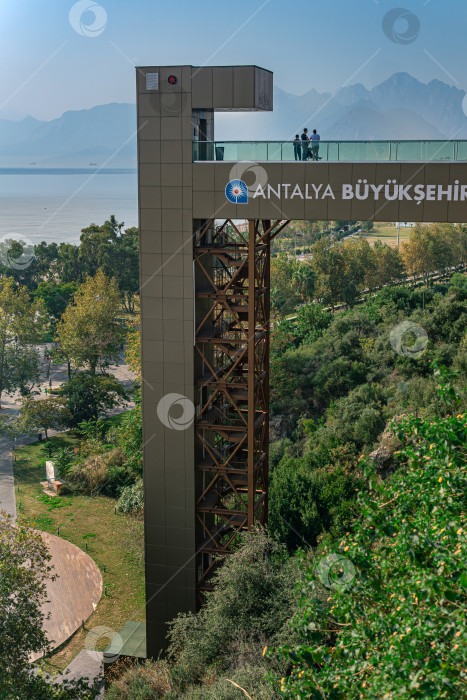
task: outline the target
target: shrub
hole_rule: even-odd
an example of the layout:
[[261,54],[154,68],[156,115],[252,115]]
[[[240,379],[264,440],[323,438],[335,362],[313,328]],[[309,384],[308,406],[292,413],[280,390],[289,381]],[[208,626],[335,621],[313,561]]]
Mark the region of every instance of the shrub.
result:
[[145,664],[130,667],[120,678],[113,683],[105,695],[108,700],[153,700],[157,698],[165,698],[167,693],[172,687],[169,668],[166,662],[162,661],[152,662],[148,660]]
[[457,289],[467,291],[467,275],[457,272],[451,276],[450,284]]
[[[175,688],[179,694],[189,686],[200,682],[206,674],[210,666],[214,666],[217,674],[238,671],[249,665],[263,665],[262,648],[276,639],[288,639],[290,634],[286,623],[298,604],[295,582],[300,577],[295,561],[288,558],[284,547],[262,533],[244,534],[243,544],[225,563],[218,571],[216,587],[208,596],[205,604],[198,613],[180,616],[171,623],[169,655],[176,662],[172,670],[172,677]],[[264,663],[264,675],[268,669],[268,663]]]
[[65,447],[63,448],[58,448],[53,454],[53,460],[56,467],[60,476],[65,476],[71,472],[74,456],[73,451],[71,447]]
[[117,428],[109,432],[108,439],[120,447],[125,455],[125,467],[128,473],[131,474],[131,479],[134,480],[142,476],[143,471],[142,424],[142,409],[140,392],[136,392],[135,398],[136,402],[135,408],[129,411],[125,412]]
[[89,456],[75,467],[68,475],[68,480],[72,486],[78,490],[93,494],[97,491],[113,494],[117,488],[115,474],[122,474],[124,471],[124,457],[120,448],[115,448],[104,452]]
[[322,336],[330,324],[333,318],[331,312],[324,310],[321,304],[309,304],[298,307],[296,317],[296,323],[299,339],[303,342],[312,342]]
[[359,477],[347,473],[340,467],[316,467],[312,453],[300,458],[284,457],[274,471],[270,487],[270,511],[269,524],[271,532],[287,545],[290,552],[301,546],[316,546],[319,536],[331,528],[335,528],[342,532],[347,527],[353,514],[352,506],[356,489],[362,485]]
[[191,687],[181,695],[173,691],[166,696],[166,700],[239,700],[246,697],[245,692],[256,700],[269,700],[281,697],[277,694],[272,692],[271,685],[265,674],[264,665],[252,666],[248,665],[243,668],[228,675],[213,676],[209,683],[205,683],[200,687]]
[[143,512],[144,504],[144,499],[143,480],[140,480],[131,485],[123,488],[117,504],[117,508],[120,512],[127,513],[139,514]]

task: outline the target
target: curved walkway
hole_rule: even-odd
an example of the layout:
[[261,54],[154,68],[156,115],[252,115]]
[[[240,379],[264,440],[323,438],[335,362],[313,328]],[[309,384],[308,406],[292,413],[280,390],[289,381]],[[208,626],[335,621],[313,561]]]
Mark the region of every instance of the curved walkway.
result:
[[[47,545],[51,556],[50,564],[53,568],[52,573],[58,578],[47,581],[47,601],[42,607],[44,618],[43,628],[51,644],[51,648],[55,649],[68,639],[95,610],[102,594],[102,578],[100,570],[92,558],[79,548],[66,540],[42,531],[41,535]],[[39,652],[31,657],[29,661],[34,661],[42,656]]]

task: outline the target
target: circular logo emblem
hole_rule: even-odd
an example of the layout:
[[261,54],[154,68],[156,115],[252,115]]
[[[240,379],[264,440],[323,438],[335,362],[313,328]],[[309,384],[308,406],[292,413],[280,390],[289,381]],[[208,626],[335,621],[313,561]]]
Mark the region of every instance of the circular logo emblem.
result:
[[245,183],[242,180],[236,179],[230,181],[227,185],[225,189],[226,198],[232,203],[236,204],[243,203],[248,203],[248,189]]
[[171,85],[175,85],[177,82],[177,77],[174,75],[170,75],[168,78],[168,83]]

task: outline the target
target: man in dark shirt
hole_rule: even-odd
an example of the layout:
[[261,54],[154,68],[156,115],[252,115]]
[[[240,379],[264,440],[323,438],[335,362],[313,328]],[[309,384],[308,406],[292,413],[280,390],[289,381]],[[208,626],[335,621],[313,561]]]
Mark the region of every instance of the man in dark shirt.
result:
[[305,161],[308,159],[309,155],[309,142],[310,140],[308,136],[308,129],[306,128],[305,127],[301,136],[302,146],[302,160]]

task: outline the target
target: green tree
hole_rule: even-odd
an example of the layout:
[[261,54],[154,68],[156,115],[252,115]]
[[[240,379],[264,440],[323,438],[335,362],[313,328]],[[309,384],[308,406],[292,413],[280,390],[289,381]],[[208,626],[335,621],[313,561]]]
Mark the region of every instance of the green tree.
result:
[[56,278],[62,283],[67,283],[74,282],[80,284],[84,282],[87,275],[91,274],[92,270],[87,269],[85,261],[80,259],[80,250],[79,246],[68,243],[60,243],[58,253],[56,267]]
[[118,223],[113,214],[102,226],[94,224],[82,230],[81,243],[79,253],[80,260],[88,274],[94,275],[100,268],[107,276],[115,279],[122,294],[127,311],[131,313],[134,309],[135,297],[139,289],[139,246],[138,229],[133,227],[123,230],[124,222]]
[[355,264],[355,257],[351,255],[348,248],[341,242],[332,244],[328,239],[323,238],[315,243],[312,248],[312,264],[316,274],[315,291],[315,298],[322,303],[333,307],[340,302],[352,305],[358,295],[358,287],[361,281],[360,266]]
[[112,376],[95,375],[90,372],[84,372],[78,374],[68,381],[61,389],[61,396],[67,399],[67,406],[72,415],[70,423],[72,427],[76,427],[83,421],[95,421],[117,405],[128,399],[128,394],[122,385]]
[[310,300],[313,298],[315,280],[315,274],[311,264],[304,262],[306,263],[299,263],[293,274],[292,278],[296,285],[303,301]]
[[[243,546],[226,561],[225,565],[218,570],[216,587],[198,613],[179,616],[172,624],[169,636],[171,641],[169,653],[176,662],[172,672],[172,680],[179,697],[186,686],[200,681],[212,664],[219,671],[236,670],[243,665],[241,656],[253,658],[259,666],[262,661],[261,653],[265,645],[284,634],[288,619],[298,602],[294,584],[299,576],[295,562],[287,557],[284,547],[262,533],[251,533],[244,536]],[[268,665],[263,665],[264,673]]]
[[113,361],[117,361],[123,344],[123,329],[119,319],[121,296],[116,281],[106,277],[102,271],[98,271],[94,277],[88,277],[85,282],[77,290],[72,303],[68,305],[57,328],[57,334],[63,354],[78,368],[87,366],[93,376],[98,368],[103,369]]
[[361,290],[365,288],[372,290],[378,286],[377,269],[374,250],[366,239],[351,239],[343,242],[343,254],[346,261],[347,276],[350,277],[356,289]]
[[125,358],[128,365],[132,372],[135,374],[137,382],[141,382],[142,377],[141,376],[142,371],[141,364],[141,341],[140,316],[138,312],[137,317],[133,320],[127,322],[127,342],[125,350]]
[[467,291],[467,275],[460,273],[455,273],[451,278],[450,282],[453,287],[459,290]]
[[303,342],[311,342],[322,336],[324,332],[331,322],[333,317],[331,312],[324,310],[321,304],[312,303],[301,306],[297,309],[296,320],[296,325],[298,338]]
[[282,254],[271,261],[271,306],[276,309],[280,314],[284,315],[293,311],[296,306],[300,302],[301,296],[298,290],[294,275],[299,266],[297,262],[288,258],[286,254]]
[[422,275],[427,284],[430,273],[436,271],[446,271],[462,259],[462,229],[457,229],[449,224],[431,224],[425,225],[417,224],[412,231],[408,242],[403,243],[401,253],[405,267],[410,275]]
[[398,249],[390,246],[380,241],[376,241],[373,248],[375,261],[377,281],[377,286],[381,287],[385,285],[392,284],[401,280],[404,275],[404,269],[402,260]]
[[39,532],[32,530],[20,519],[15,526],[11,518],[2,513],[0,517],[0,560],[1,564],[0,595],[2,615],[0,617],[0,644],[2,663],[0,667],[0,688],[19,691],[22,685],[27,683],[28,654],[41,651],[49,646],[45,633],[41,630],[44,618],[41,608],[46,599],[46,590],[45,581],[51,577],[50,556],[45,543]]
[[37,381],[39,372],[38,367],[39,357],[32,344],[38,342],[45,326],[45,316],[43,306],[39,301],[31,302],[28,291],[24,286],[17,287],[12,278],[0,278],[0,409],[2,393],[13,394],[17,389],[27,393],[28,385]]
[[67,283],[48,282],[41,280],[34,294],[35,298],[40,299],[44,302],[45,307],[51,318],[56,322],[61,318],[68,304],[77,290],[78,286],[75,282]]
[[319,537],[332,527],[344,529],[351,523],[352,509],[356,487],[361,484],[356,477],[345,473],[341,467],[321,466],[316,464],[316,460],[312,455],[308,454],[301,458],[284,457],[274,470],[270,487],[270,509],[269,526],[272,534],[278,537],[292,551],[298,547],[316,546]]
[[70,425],[72,421],[72,415],[67,406],[67,401],[59,397],[42,398],[36,399],[29,395],[22,403],[19,417],[15,421],[15,430],[18,432],[36,432],[44,429],[46,440],[48,440],[48,431],[52,429],[57,430],[63,429]]

